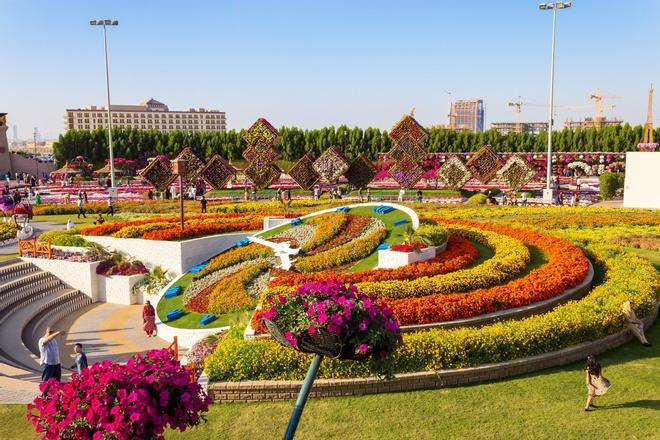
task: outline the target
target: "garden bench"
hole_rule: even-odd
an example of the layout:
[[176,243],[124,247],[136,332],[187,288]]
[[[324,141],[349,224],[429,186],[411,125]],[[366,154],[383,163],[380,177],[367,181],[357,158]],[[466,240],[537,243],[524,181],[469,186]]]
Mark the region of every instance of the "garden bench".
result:
[[384,244],[380,244],[376,249],[377,250],[388,250],[390,248],[390,244],[386,243],[382,243]]
[[173,286],[167,289],[164,295],[164,297],[169,299],[178,296],[182,291],[182,287],[179,285],[175,286]]
[[235,247],[242,247],[247,245],[251,242],[250,241],[249,239],[245,239],[238,241],[235,245]]
[[172,321],[177,319],[183,316],[184,312],[178,308],[167,312],[166,317],[168,321]]
[[393,225],[396,226],[402,225],[408,223],[408,220],[406,219],[400,219],[393,222]]
[[380,214],[386,214],[394,210],[395,209],[389,206],[382,205],[373,209],[374,212]]
[[335,210],[337,212],[347,212],[351,209],[347,206],[343,206],[345,207],[340,207]]
[[202,325],[206,325],[216,320],[217,318],[218,317],[214,314],[206,314],[201,318],[200,323]]
[[290,224],[293,226],[295,226],[303,223],[303,220],[299,218],[294,218],[296,219],[291,220]]

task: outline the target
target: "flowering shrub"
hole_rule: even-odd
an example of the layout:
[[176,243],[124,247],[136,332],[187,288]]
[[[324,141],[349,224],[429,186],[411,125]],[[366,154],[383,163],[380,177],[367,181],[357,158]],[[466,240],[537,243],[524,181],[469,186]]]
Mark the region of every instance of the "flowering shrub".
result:
[[33,424],[37,433],[43,434],[46,440],[71,439],[164,439],[163,431],[167,428],[183,431],[190,427],[198,425],[203,419],[202,413],[207,411],[212,399],[205,394],[201,386],[191,380],[190,372],[173,359],[166,349],[149,351],[144,355],[136,355],[125,364],[107,361],[94,364],[80,374],[73,374],[70,383],[61,383],[52,379],[40,385],[43,396],[37,397],[28,407],[27,417]]
[[212,258],[207,266],[201,271],[193,276],[194,281],[200,279],[213,272],[242,262],[258,258],[267,258],[274,255],[273,249],[257,243],[251,243],[246,246],[234,248],[228,250]]
[[124,261],[116,262],[111,259],[101,262],[96,269],[96,273],[103,276],[111,276],[116,275],[127,276],[141,274],[149,272],[142,262],[136,261]]
[[[384,359],[392,352],[401,339],[400,329],[391,312],[384,302],[357,292],[355,286],[348,286],[337,280],[327,280],[302,285],[289,295],[270,298],[261,318],[273,323],[283,336],[282,342],[298,350],[323,354],[346,359],[363,359],[369,356]],[[329,339],[323,334],[335,336]]]
[[228,277],[223,279],[215,285],[209,295],[208,308],[208,312],[216,314],[223,314],[244,309],[247,307],[255,305],[256,299],[251,296],[247,288],[249,283],[256,279],[260,275],[272,267],[272,263],[268,262],[260,262],[255,264],[250,265],[244,269]]
[[310,256],[300,258],[291,266],[296,270],[302,272],[313,272],[326,269],[359,260],[366,257],[371,254],[374,250],[386,237],[388,233],[387,228],[380,228],[366,236],[356,239],[338,247]]
[[262,220],[256,219],[246,221],[238,221],[230,223],[206,224],[198,224],[187,227],[183,231],[178,227],[171,228],[152,231],[145,233],[141,238],[149,240],[179,240],[205,236],[237,231],[252,231],[260,229],[262,225]]
[[316,225],[312,238],[302,245],[300,249],[303,253],[310,251],[327,242],[336,236],[337,236],[348,220],[348,214],[342,212],[325,214],[308,219],[308,222]]
[[199,377],[202,373],[204,369],[205,361],[215,350],[222,337],[222,334],[215,334],[207,337],[194,343],[186,353],[187,367],[195,370],[195,376]]
[[418,242],[411,242],[407,243],[397,244],[390,247],[390,250],[400,252],[410,253],[411,252],[417,252],[427,247],[426,243]]
[[4,241],[9,240],[16,238],[17,228],[14,223],[0,223],[0,241]]
[[67,230],[60,230],[56,229],[49,231],[47,231],[39,235],[38,240],[43,243],[49,243],[52,245],[60,246],[83,247],[91,247],[94,245],[78,235],[81,231],[77,228]]

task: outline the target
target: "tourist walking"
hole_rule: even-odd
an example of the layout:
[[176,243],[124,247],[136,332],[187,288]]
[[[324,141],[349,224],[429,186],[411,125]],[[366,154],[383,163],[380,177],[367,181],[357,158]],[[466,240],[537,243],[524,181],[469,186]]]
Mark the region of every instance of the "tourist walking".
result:
[[366,192],[367,196],[367,202],[371,202],[371,189],[369,188],[368,187]]
[[142,311],[143,323],[143,329],[147,335],[147,337],[155,337],[157,334],[157,329],[156,325],[155,320],[156,313],[154,308],[147,299]]
[[423,194],[421,189],[418,189],[416,193],[416,200],[419,204],[420,203],[422,202],[422,198]]
[[362,188],[360,187],[357,192],[358,198],[360,202],[363,202]]
[[114,216],[114,211],[113,200],[112,196],[110,196],[108,197],[107,206],[108,206],[107,210],[106,215],[113,216]]
[[84,209],[84,202],[82,197],[81,196],[78,200],[77,205],[78,210],[77,214],[78,220],[82,214],[83,218],[87,218],[86,217]]
[[397,200],[400,202],[403,202],[404,197],[405,193],[405,189],[403,188],[402,187],[399,191]]
[[56,338],[61,335],[64,335],[65,331],[54,331],[49,327],[47,327],[44,336],[39,339],[38,344],[40,355],[40,364],[42,367],[42,383],[52,378],[58,381],[61,381],[61,367],[59,353],[59,347]]
[[586,377],[586,384],[588,392],[588,395],[584,411],[591,411],[597,407],[592,403],[596,396],[602,396],[607,392],[611,385],[609,381],[602,375],[602,367],[597,361],[594,355],[588,355],[585,367]]
[[80,374],[81,374],[83,370],[88,368],[88,363],[86,355],[83,351],[81,343],[75,343],[74,348],[75,357],[74,364],[69,368]]
[[36,190],[35,195],[35,204],[36,206],[40,206],[41,204],[41,196],[38,190],[37,192]]
[[201,213],[207,213],[207,201],[204,194],[201,198],[200,201],[201,209]]
[[527,206],[528,203],[527,194],[526,192],[522,192],[521,196],[522,206]]

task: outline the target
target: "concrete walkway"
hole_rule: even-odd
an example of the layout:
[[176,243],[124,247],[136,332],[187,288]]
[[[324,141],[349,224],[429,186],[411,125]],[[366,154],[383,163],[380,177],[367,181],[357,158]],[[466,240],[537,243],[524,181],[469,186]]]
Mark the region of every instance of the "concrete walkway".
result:
[[[43,232],[44,232],[56,229],[65,229],[65,225],[61,224],[41,221],[30,221],[29,225],[34,229],[34,236],[37,236]],[[18,253],[18,246],[17,242],[14,242],[5,246],[0,246],[0,255],[10,255]]]
[[[67,333],[58,340],[60,346],[61,362],[64,369],[73,365],[73,343],[82,343],[90,364],[104,360],[123,362],[135,354],[153,349],[166,348],[171,342],[157,338],[147,338],[142,330],[141,305],[126,306],[103,303],[95,303],[62,320],[52,327],[56,330],[63,330]],[[36,372],[31,372],[0,363],[0,403],[30,403],[39,392],[40,375]],[[68,380],[72,372],[63,369],[63,380]]]

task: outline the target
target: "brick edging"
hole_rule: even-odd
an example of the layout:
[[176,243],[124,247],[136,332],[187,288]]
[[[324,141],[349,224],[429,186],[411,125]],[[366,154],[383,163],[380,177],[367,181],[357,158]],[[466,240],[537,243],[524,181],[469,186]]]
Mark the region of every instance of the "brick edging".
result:
[[[434,371],[397,374],[392,380],[384,380],[372,377],[366,378],[332,379],[319,379],[314,382],[310,397],[324,397],[347,396],[441,388],[445,387],[499,379],[571,363],[584,358],[589,354],[597,354],[620,346],[633,338],[628,329],[595,341],[591,341],[556,351],[540,355],[492,364],[486,364],[475,367]],[[263,380],[261,381],[211,382],[208,387],[209,392],[217,403],[266,401],[295,399],[303,381],[277,381]],[[656,320],[660,306],[658,301],[654,310],[644,321],[646,329]]]

